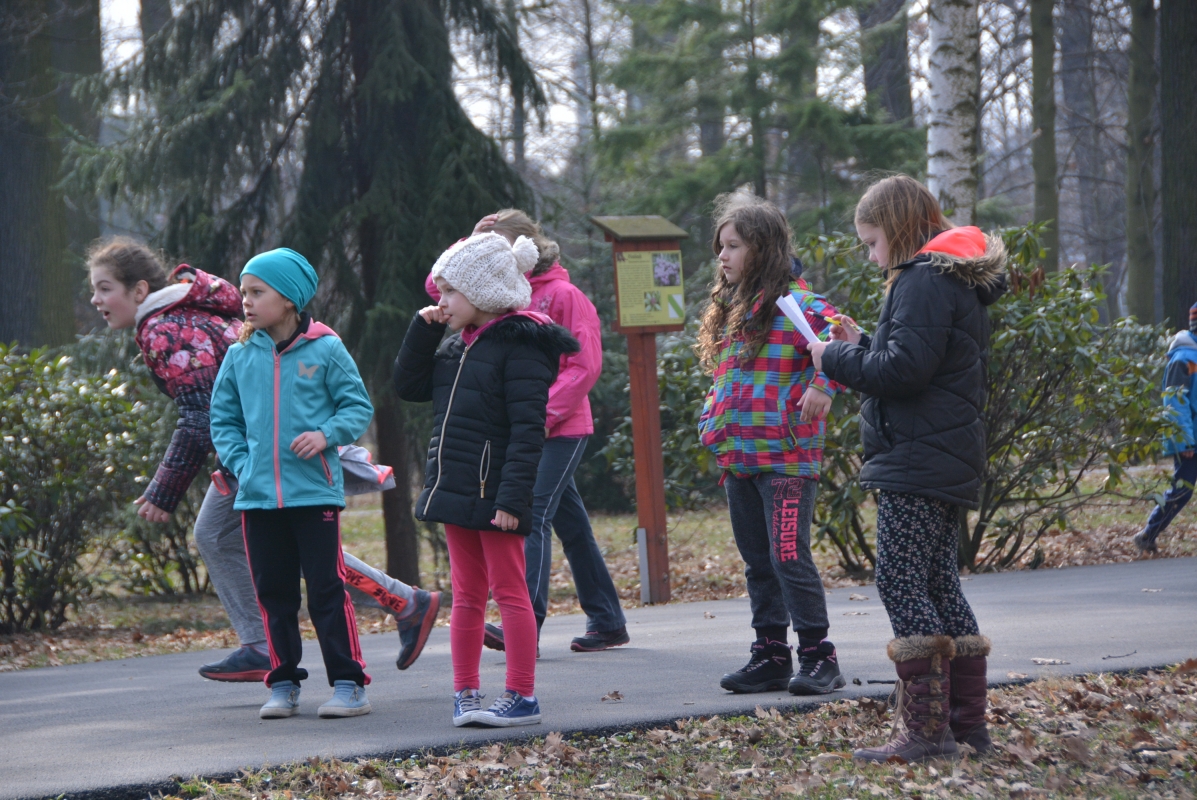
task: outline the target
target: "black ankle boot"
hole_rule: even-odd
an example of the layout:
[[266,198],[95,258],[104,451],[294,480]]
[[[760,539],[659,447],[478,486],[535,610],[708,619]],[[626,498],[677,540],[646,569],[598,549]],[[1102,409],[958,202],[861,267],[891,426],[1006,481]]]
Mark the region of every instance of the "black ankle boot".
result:
[[751,658],[747,665],[736,672],[725,674],[720,682],[720,687],[735,693],[754,693],[785,690],[793,673],[791,649],[786,643],[762,638],[756,640],[751,647]]

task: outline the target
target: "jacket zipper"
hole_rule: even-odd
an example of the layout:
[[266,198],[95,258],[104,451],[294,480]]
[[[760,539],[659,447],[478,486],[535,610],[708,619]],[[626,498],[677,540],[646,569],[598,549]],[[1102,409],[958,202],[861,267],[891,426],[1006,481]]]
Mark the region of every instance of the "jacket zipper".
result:
[[[271,346],[274,368],[274,444],[273,453],[277,500],[277,507],[281,509],[284,505],[284,498],[281,477],[281,461],[279,455],[279,411],[281,388],[281,356],[294,347],[303,337],[299,336],[281,353],[277,352],[277,348],[272,342]],[[325,471],[331,482],[331,475],[328,471],[327,463],[325,465]]]
[[484,499],[487,479],[489,473],[491,440],[486,440],[480,464],[480,497]]
[[277,508],[284,508],[284,499],[281,478],[281,463],[279,455],[279,411],[281,388],[281,359],[276,347],[271,346],[274,363],[274,415],[274,423],[273,430],[274,436],[273,449],[277,502]]
[[332,473],[323,453],[319,453],[319,457],[321,462],[326,476],[327,482],[331,488],[334,484]]
[[451,390],[450,396],[445,413],[438,441],[437,458],[437,477],[427,499],[422,513],[427,514],[428,508],[441,480],[443,468],[442,463],[442,454],[446,430],[460,376],[469,350],[472,345],[467,345],[463,351]]

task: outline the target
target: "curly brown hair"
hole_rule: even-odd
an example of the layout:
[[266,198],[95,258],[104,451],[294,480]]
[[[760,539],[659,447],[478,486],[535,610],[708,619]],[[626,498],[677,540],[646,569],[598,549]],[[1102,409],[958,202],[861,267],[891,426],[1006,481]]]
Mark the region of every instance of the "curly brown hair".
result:
[[[715,370],[722,340],[727,336],[743,336],[744,342],[741,359],[752,360],[767,340],[777,308],[776,301],[789,290],[793,255],[792,233],[784,213],[773,203],[745,192],[720,194],[715,200],[712,248],[716,256],[722,248],[721,235],[726,225],[732,225],[747,249],[740,283],[730,285],[722,271],[718,270],[710,292],[710,300],[701,320],[697,349],[704,369],[709,373]],[[753,308],[759,301],[759,309],[753,314]]]

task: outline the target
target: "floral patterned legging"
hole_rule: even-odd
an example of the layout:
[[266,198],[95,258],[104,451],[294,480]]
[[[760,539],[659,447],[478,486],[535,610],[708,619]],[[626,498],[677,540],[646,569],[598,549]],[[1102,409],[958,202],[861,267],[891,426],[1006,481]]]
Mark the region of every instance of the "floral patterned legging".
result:
[[957,558],[958,536],[957,507],[944,501],[907,493],[877,491],[878,517],[876,583],[880,596],[889,616],[895,637],[899,638],[920,635],[949,635],[955,637],[979,634],[975,617],[961,590]]

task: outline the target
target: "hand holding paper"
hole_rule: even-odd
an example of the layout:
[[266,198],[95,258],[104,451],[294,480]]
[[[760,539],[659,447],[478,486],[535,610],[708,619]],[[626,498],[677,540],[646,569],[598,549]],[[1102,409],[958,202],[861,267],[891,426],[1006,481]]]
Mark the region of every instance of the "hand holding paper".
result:
[[779,297],[776,304],[791,321],[806,340],[808,345],[813,342],[820,340],[811,327],[798,303],[791,294]]

